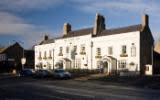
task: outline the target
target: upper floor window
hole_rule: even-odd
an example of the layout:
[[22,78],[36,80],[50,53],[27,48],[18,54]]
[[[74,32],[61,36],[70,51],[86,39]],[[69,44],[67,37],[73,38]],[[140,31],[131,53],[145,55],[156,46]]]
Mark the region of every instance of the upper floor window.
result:
[[43,59],[47,59],[47,55],[46,51],[44,51],[44,55]]
[[86,54],[85,49],[85,45],[81,45],[80,54],[83,54],[81,55]]
[[101,53],[101,48],[97,48],[97,55],[99,55],[100,57]]
[[101,58],[101,48],[97,48],[96,51],[96,58]]
[[41,52],[39,52],[39,56],[38,59],[41,60],[42,59]]
[[127,46],[126,45],[122,45],[120,57],[128,57],[127,50]]
[[131,56],[134,57],[136,56],[136,47],[134,43],[132,43],[131,50]]
[[74,46],[74,53],[77,54],[77,46]]
[[2,61],[6,60],[6,54],[0,54],[0,61]]
[[50,49],[49,53],[49,57],[47,58],[51,59],[52,57],[52,53]]
[[66,53],[69,53],[69,47],[67,45],[66,49]]
[[59,56],[63,56],[63,48],[61,46],[59,49]]
[[112,47],[108,47],[108,54],[111,55],[113,54],[113,48]]
[[126,54],[127,53],[126,49],[127,49],[126,45],[122,45],[122,54]]

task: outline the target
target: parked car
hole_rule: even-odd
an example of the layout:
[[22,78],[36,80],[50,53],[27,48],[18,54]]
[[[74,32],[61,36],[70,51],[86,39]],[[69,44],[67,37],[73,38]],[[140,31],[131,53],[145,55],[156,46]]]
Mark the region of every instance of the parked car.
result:
[[72,77],[71,73],[62,69],[57,69],[55,70],[54,71],[53,76],[55,77],[53,78],[62,79],[67,78],[71,78]]
[[44,70],[40,69],[42,70],[37,70],[34,75],[35,78],[42,78],[49,77],[50,76],[50,72],[48,70]]
[[33,69],[22,69],[19,74],[21,77],[28,77],[33,75]]

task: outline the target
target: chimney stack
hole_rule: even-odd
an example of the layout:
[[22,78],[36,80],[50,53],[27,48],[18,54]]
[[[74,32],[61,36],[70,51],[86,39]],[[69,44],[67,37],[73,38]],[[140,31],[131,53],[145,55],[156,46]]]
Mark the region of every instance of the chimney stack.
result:
[[146,13],[145,15],[143,15],[141,20],[142,22],[141,23],[143,27],[146,27],[147,26],[148,28],[149,24],[149,17]]
[[102,15],[98,14],[96,14],[94,26],[93,31],[93,35],[96,35],[104,30],[105,30],[105,19]]
[[49,39],[48,35],[45,35],[44,38],[45,41]]
[[71,25],[68,23],[64,23],[63,30],[63,35],[67,35],[67,33],[71,31]]

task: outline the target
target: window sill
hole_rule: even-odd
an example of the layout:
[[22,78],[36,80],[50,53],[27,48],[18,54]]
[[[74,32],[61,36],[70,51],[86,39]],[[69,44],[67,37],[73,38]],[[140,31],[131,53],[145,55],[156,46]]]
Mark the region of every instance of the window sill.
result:
[[95,58],[102,58],[102,56],[95,56]]
[[121,54],[120,57],[128,57],[128,54]]

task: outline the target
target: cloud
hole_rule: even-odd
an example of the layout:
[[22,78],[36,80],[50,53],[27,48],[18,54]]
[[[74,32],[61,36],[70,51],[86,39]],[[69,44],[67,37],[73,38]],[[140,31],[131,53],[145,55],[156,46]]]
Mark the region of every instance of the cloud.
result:
[[20,34],[26,32],[33,31],[35,28],[35,26],[26,22],[21,18],[13,14],[6,12],[0,12],[0,34]]
[[[144,12],[147,13],[155,14],[156,13],[160,11],[160,8],[157,2],[155,2],[152,0],[148,1],[144,0],[81,0],[83,1],[79,0],[70,0],[70,1],[75,3],[76,7],[79,5],[78,9],[82,10],[83,11],[92,13],[101,12],[109,11],[112,12],[121,13],[123,11],[127,11],[133,13],[133,12],[136,13],[140,13],[140,14]],[[157,15],[160,16],[160,14]]]
[[64,2],[62,1],[64,0],[0,0],[0,9],[2,10],[21,11],[32,10],[47,9],[49,7],[53,7],[58,5]]
[[159,5],[160,1],[152,0],[70,0],[70,2],[75,3],[71,5],[75,5],[73,7],[79,10],[87,13],[91,13],[96,14],[94,13],[99,13],[116,16],[122,16],[121,14],[129,16],[129,14],[131,14],[137,16],[137,15],[139,16],[145,13],[149,14],[150,16],[150,24],[152,31],[153,37],[154,35],[155,40],[157,40],[157,37],[160,37],[158,33],[159,33],[160,29],[159,31],[158,25],[160,24],[159,16],[160,18],[160,9]]
[[[37,43],[41,40],[45,33],[53,33],[52,30],[50,30],[43,26],[37,25],[32,24],[27,22],[27,21],[20,17],[14,14],[7,12],[0,12],[0,36],[6,35],[11,36],[16,36],[20,37],[16,40],[20,41],[18,40],[22,41],[22,39],[25,43],[24,45],[28,48],[33,45]],[[8,40],[11,41],[13,40]]]

